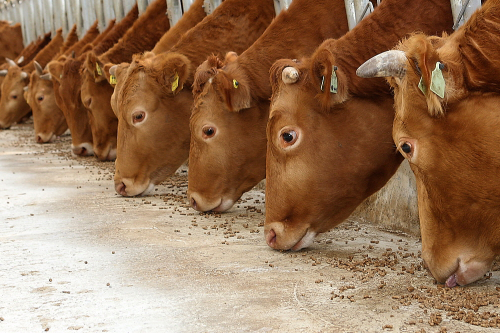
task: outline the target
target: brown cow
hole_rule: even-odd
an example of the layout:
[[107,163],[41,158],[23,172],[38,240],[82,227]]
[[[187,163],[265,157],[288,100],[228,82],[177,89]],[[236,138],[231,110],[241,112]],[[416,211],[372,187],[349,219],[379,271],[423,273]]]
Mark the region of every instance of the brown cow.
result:
[[175,171],[188,158],[190,137],[189,130],[189,120],[193,99],[190,89],[182,89],[193,84],[194,70],[210,54],[223,54],[232,49],[242,52],[254,42],[271,22],[275,14],[273,2],[268,0],[253,1],[250,5],[247,0],[225,0],[216,10],[187,32],[170,51],[158,55],[148,54],[142,57],[136,57],[130,66],[124,68],[120,66],[116,72],[118,82],[111,101],[113,108],[119,120],[117,155],[115,177],[115,189],[120,195],[129,196],[144,194]]
[[64,41],[62,34],[62,29],[59,29],[56,35],[45,48],[38,53],[30,63],[20,68],[12,61],[1,87],[0,108],[0,128],[9,128],[13,123],[17,122],[31,111],[24,97],[24,87],[29,83],[29,75],[35,68],[34,61],[36,61],[43,67],[57,54]]
[[[14,61],[18,66],[22,67],[30,63],[37,54],[51,41],[51,34],[50,32],[46,34],[45,33],[44,37],[40,37],[36,40],[29,44]],[[5,63],[0,66],[0,87],[4,80],[4,79],[8,72],[8,68],[10,67],[10,63]],[[0,94],[1,96],[1,89]]]
[[73,27],[68,34],[63,45],[61,47],[59,51],[59,54],[63,54],[76,43],[78,42],[77,27],[76,23],[75,25],[74,23]]
[[[408,159],[417,181],[418,201],[422,242],[422,257],[435,279],[449,287],[468,284],[479,279],[489,270],[496,255],[500,254],[500,184],[498,177],[500,170],[500,151],[497,147],[500,125],[500,34],[498,28],[500,24],[500,0],[490,0],[470,18],[468,22],[453,34],[442,38],[430,37],[418,34],[403,42],[397,49],[376,57],[365,64],[358,71],[361,76],[394,76],[389,81],[394,90],[396,115],[394,120],[393,139],[401,153]],[[443,144],[448,144],[451,149],[443,149]]]
[[92,119],[92,130],[94,134],[94,147],[96,156],[101,160],[114,160],[116,155],[117,120],[111,108],[110,101],[113,89],[106,78],[103,65],[109,62],[118,63],[131,60],[133,54],[143,52],[151,49],[170,27],[168,18],[165,14],[166,10],[166,2],[160,0],[149,5],[146,10],[126,32],[122,39],[109,50],[96,49],[88,53],[83,63],[82,70],[81,100],[89,111],[89,115]]
[[274,65],[271,74],[273,89],[270,116],[267,127],[266,204],[265,234],[268,245],[276,249],[290,249],[297,250],[311,245],[316,234],[327,231],[345,220],[363,200],[381,188],[395,172],[403,159],[393,146],[390,135],[393,118],[393,99],[388,84],[382,79],[365,80],[355,76],[356,67],[379,51],[392,47],[408,33],[418,30],[433,34],[452,29],[453,22],[449,0],[424,0],[417,2],[410,0],[384,0],[376,9],[350,32],[338,40],[326,40],[315,52],[312,58],[296,63],[290,60],[281,60]]
[[326,38],[339,37],[348,31],[347,17],[343,10],[344,0],[294,0],[288,9],[279,15],[260,38],[251,47],[238,57],[231,53],[224,63],[212,57],[198,69],[194,86],[195,104],[190,122],[191,132],[191,144],[189,160],[189,179],[188,196],[193,208],[202,211],[214,210],[223,211],[229,209],[244,192],[250,189],[265,177],[265,149],[266,145],[265,128],[268,117],[269,101],[271,94],[268,72],[273,62],[284,57],[298,57],[308,55]]
[[[103,76],[96,74],[96,64],[103,64],[96,56],[101,54],[95,48],[93,53],[89,53],[85,62],[82,75],[83,79],[81,90],[81,97],[84,104],[90,111],[92,119],[91,126],[94,134],[94,146],[95,152],[99,159],[104,160],[114,160],[116,157],[117,134],[118,120],[112,110],[110,100],[114,88],[108,83],[107,79]],[[151,52],[159,53],[170,49],[178,40],[183,33],[200,21],[206,16],[202,6],[204,0],[196,0],[190,7],[189,11],[185,13],[175,26],[168,30],[161,38]],[[114,58],[118,62],[130,61],[132,59],[118,58]],[[104,65],[104,74],[109,74],[105,68],[109,68],[109,65]]]
[[4,24],[0,27],[0,64],[6,62],[6,58],[14,59],[21,53],[24,48],[23,43],[23,39],[21,25],[20,23],[16,23],[16,24],[12,26],[4,21],[3,20]]
[[47,72],[43,72],[41,66],[35,62],[36,70],[32,72],[28,89],[25,95],[26,100],[30,106],[33,113],[34,129],[35,130],[36,142],[43,143],[53,142],[57,136],[62,135],[68,128],[65,117],[61,110],[56,104],[52,81],[43,79],[43,75],[48,73]]

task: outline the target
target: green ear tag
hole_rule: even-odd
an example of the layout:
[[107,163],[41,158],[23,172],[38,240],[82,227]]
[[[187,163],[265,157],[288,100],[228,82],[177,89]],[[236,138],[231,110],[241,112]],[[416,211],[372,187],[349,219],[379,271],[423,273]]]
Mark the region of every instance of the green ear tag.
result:
[[437,62],[435,68],[432,72],[431,83],[430,90],[440,97],[440,98],[444,98],[445,88],[445,82],[443,74],[441,69],[443,65],[439,62]]
[[333,93],[337,93],[338,89],[338,77],[337,79],[336,71],[337,67],[335,65],[332,70],[332,73],[330,85],[330,92]]
[[117,83],[116,76],[112,75],[110,75],[109,83],[113,85],[116,85]]
[[422,92],[425,96],[426,92],[426,88],[424,83],[423,82],[422,76],[419,82],[418,87]]
[[174,77],[174,81],[172,83],[172,92],[173,92],[178,88],[179,84],[179,77],[177,73],[176,73]]
[[96,63],[96,70],[98,75],[100,76],[104,73],[102,73],[102,69],[100,67],[98,63]]

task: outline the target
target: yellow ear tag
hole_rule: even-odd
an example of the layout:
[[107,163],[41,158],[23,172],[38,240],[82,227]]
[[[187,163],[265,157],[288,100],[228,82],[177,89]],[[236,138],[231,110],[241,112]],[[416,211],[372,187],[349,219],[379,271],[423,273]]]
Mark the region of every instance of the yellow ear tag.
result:
[[177,73],[176,73],[174,77],[174,81],[172,83],[172,92],[173,92],[178,88],[179,84],[179,77]]
[[98,63],[96,63],[96,70],[98,75],[100,76],[104,73],[102,73],[102,69],[100,67]]
[[239,82],[237,80],[233,79],[233,84],[234,88],[238,89],[237,88],[239,87]]
[[110,79],[109,80],[110,84],[115,85],[117,84],[116,76],[112,75],[110,75]]

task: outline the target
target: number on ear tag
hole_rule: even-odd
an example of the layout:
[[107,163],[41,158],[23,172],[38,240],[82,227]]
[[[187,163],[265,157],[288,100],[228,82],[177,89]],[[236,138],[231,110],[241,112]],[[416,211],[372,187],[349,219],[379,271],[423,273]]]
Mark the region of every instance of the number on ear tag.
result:
[[117,84],[116,76],[112,75],[110,75],[110,79],[109,80],[110,84],[115,85]]

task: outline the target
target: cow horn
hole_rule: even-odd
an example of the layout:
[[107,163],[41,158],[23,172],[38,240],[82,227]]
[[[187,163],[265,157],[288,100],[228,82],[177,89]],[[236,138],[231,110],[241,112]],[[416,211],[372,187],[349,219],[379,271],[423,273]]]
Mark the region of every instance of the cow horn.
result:
[[110,67],[109,72],[111,75],[116,76],[116,70],[118,65],[112,65],[114,66]]
[[36,71],[39,76],[43,74],[43,69],[40,64],[36,61],[34,61],[34,66],[35,64]]
[[292,84],[297,82],[299,78],[299,74],[297,70],[293,67],[287,67],[283,69],[282,74],[282,79],[285,84]]
[[40,75],[40,77],[41,79],[51,81],[52,79],[51,74],[49,73],[45,73],[47,74]]
[[12,67],[17,67],[17,65],[13,60],[9,58],[5,58],[6,62]]
[[22,63],[24,60],[24,56],[21,56],[17,61],[17,63],[18,65]]
[[0,76],[6,76],[8,72],[8,70],[4,69],[5,70],[0,70]]
[[21,73],[21,78],[24,79],[25,79],[29,76],[28,73],[27,73],[23,71]]
[[379,77],[397,77],[402,78],[406,73],[406,61],[407,59],[405,54],[403,51],[395,50],[391,50],[379,54],[371,58],[364,63],[357,69],[356,74],[360,77],[366,78]]

